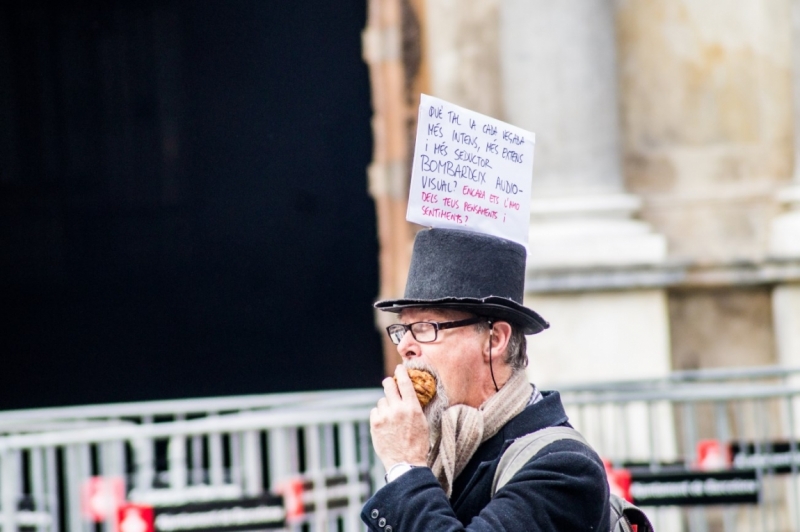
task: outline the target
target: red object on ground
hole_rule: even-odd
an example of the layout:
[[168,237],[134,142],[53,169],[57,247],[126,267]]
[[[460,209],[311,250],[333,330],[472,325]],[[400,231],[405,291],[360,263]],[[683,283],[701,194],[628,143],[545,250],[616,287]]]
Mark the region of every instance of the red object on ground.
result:
[[631,482],[631,473],[626,469],[614,469],[608,460],[603,460],[609,485],[610,492],[630,502],[634,502],[630,492]]
[[286,517],[288,521],[292,521],[302,517],[305,512],[303,500],[303,493],[304,491],[302,479],[293,479],[283,482],[278,488],[278,493],[282,495],[284,499],[284,505],[286,513]]
[[82,487],[82,495],[81,500],[83,513],[86,518],[96,522],[101,522],[114,516],[119,506],[123,504],[125,500],[125,488],[124,479],[120,477],[108,477],[96,476],[88,479]]
[[119,507],[117,514],[117,532],[154,532],[154,511],[151,506],[136,504],[125,504]]
[[729,469],[732,464],[732,458],[729,445],[723,443],[718,440],[701,440],[697,442],[696,451],[697,461],[695,465],[700,471],[709,471]]

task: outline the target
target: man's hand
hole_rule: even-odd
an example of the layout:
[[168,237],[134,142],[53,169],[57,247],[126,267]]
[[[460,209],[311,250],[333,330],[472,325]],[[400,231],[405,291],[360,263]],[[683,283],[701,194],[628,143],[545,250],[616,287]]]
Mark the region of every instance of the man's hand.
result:
[[399,365],[394,373],[398,383],[388,376],[382,383],[386,396],[380,399],[370,414],[371,434],[375,450],[387,471],[398,462],[406,462],[418,466],[426,466],[430,442],[428,424],[416,395],[413,385],[404,366]]

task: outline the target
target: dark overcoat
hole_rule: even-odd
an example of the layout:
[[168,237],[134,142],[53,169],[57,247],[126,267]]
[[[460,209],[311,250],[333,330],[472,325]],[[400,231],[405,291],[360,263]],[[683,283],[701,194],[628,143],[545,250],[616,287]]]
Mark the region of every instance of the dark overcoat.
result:
[[510,421],[494,436],[482,444],[455,482],[450,501],[429,468],[414,468],[379,490],[367,502],[362,511],[362,518],[372,532],[431,532],[480,531],[529,532],[580,531],[607,532],[609,528],[608,485],[602,461],[591,448],[573,440],[560,440],[546,447],[529,461],[492,499],[490,494],[494,474],[503,451],[517,438],[543,428],[553,426],[569,426],[558,392],[544,392],[542,400],[530,406]]

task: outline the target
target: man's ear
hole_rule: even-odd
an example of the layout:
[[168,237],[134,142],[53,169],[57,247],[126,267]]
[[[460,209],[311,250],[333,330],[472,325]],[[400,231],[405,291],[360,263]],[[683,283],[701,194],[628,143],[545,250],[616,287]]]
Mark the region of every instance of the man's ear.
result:
[[484,356],[487,364],[489,360],[489,343],[490,341],[492,346],[491,355],[494,362],[505,360],[506,356],[506,352],[512,331],[511,325],[504,321],[497,321],[492,323],[490,328],[489,342],[486,343],[484,351]]

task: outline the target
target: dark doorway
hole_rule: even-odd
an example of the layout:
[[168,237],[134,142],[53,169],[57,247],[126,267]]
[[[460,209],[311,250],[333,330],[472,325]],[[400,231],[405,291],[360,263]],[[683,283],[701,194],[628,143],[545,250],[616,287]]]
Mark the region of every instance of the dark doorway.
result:
[[365,170],[371,155],[369,85],[359,43],[367,6],[361,1],[270,2],[261,0],[183,1],[33,2],[4,2],[0,14],[0,281],[4,314],[0,346],[0,408],[377,386],[382,373],[382,359],[371,304],[377,292],[377,247],[374,208],[367,192]]

